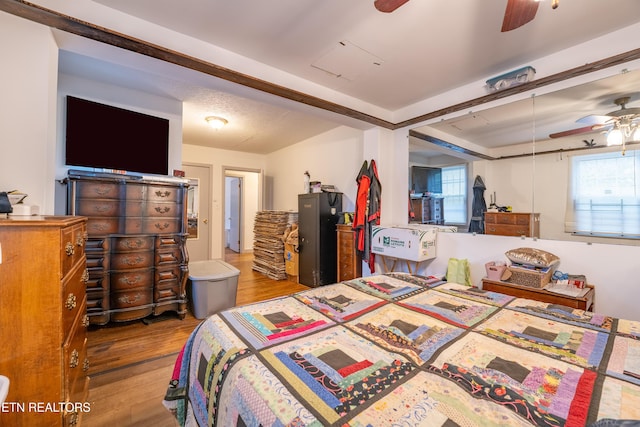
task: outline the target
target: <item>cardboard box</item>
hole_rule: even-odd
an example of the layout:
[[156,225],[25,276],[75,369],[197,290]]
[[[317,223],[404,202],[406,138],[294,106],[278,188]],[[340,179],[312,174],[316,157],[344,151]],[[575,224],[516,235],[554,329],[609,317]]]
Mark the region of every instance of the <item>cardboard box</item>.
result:
[[436,258],[436,237],[438,232],[437,228],[427,226],[423,227],[413,225],[402,227],[389,227],[373,226],[372,233],[371,250],[373,253],[395,258],[419,262],[426,260]]
[[295,250],[294,246],[290,244],[285,243],[284,245],[285,251],[284,249],[285,267],[286,273],[291,276],[298,276],[298,254]]

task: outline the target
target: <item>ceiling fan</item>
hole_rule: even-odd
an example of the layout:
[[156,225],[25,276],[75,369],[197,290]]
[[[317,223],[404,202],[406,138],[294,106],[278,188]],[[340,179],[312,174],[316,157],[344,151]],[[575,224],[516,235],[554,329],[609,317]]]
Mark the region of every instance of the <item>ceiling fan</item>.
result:
[[[539,4],[543,0],[508,0],[504,16],[501,32],[507,32],[518,28],[533,20],[535,18]],[[559,0],[552,0],[552,9],[556,9],[559,4]]]
[[640,140],[640,128],[638,124],[640,120],[640,108],[627,108],[626,105],[630,100],[630,96],[624,96],[614,100],[614,103],[621,108],[603,115],[590,115],[577,120],[577,122],[587,124],[587,126],[556,133],[548,135],[551,138],[557,138],[574,135],[590,133],[596,131],[608,131],[607,138],[608,145],[622,145],[626,139],[636,140]]
[[[533,20],[537,12],[539,4],[542,0],[507,0],[507,4],[503,21],[501,32],[507,32],[518,28]],[[410,0],[374,0],[374,6],[378,11],[386,13],[391,13]],[[559,4],[559,0],[552,0],[552,9],[556,9]]]

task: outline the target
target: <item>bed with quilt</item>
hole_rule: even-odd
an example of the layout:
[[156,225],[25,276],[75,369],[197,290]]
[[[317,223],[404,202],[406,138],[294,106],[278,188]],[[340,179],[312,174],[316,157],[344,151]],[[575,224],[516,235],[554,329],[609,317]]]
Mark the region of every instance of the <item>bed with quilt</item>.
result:
[[177,359],[164,403],[182,425],[197,426],[419,426],[533,425],[554,426],[580,426],[640,419],[640,323],[492,292],[405,273],[388,273],[310,289],[293,295],[228,309],[207,318],[194,330]]

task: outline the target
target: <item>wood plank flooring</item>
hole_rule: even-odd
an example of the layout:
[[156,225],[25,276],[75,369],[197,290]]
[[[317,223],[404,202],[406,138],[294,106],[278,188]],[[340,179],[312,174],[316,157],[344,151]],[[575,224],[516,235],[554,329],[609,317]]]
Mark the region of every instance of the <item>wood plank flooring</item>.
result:
[[[88,333],[88,354],[90,362],[89,374],[90,378],[89,392],[90,412],[83,414],[81,422],[84,427],[120,426],[134,426],[173,427],[178,425],[162,403],[176,357],[190,333],[201,320],[194,318],[190,312],[183,321],[173,313],[166,313],[150,322],[136,321],[99,327],[91,326]],[[241,305],[289,294],[308,288],[293,281],[275,281],[252,270],[253,254],[237,254],[227,250],[224,260],[240,270],[236,304]]]

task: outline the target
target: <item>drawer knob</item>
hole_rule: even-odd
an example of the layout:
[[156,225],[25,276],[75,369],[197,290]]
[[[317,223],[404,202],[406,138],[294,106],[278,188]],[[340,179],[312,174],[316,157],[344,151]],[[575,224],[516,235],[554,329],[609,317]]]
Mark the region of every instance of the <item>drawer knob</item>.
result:
[[85,269],[81,277],[81,281],[86,284],[89,280],[89,270],[87,269]]
[[71,256],[74,254],[75,250],[75,249],[72,243],[71,242],[67,242],[65,246],[65,252],[67,256]]
[[85,371],[85,372],[89,370],[90,363],[88,358],[85,358],[84,362],[83,363],[83,371]]
[[69,364],[70,368],[75,368],[78,366],[79,360],[79,353],[75,348],[71,353],[70,360]]
[[89,326],[90,322],[88,314],[87,316],[86,314],[83,318],[82,322],[82,326],[85,327],[85,328]]
[[163,198],[164,197],[168,197],[172,194],[171,193],[170,191],[163,191],[157,190],[155,194],[159,197]]
[[77,425],[79,417],[78,412],[75,411],[68,414],[68,425],[73,426],[73,425]]
[[142,296],[140,293],[137,293],[132,299],[130,295],[125,295],[118,298],[118,301],[124,304],[132,304],[137,302],[137,301],[141,300]]
[[128,257],[123,257],[123,262],[130,266],[135,266],[140,264],[141,263],[145,260],[142,256],[138,255],[134,256]]
[[161,213],[166,213],[170,211],[170,208],[168,207],[156,207],[155,210],[156,212]]
[[158,230],[162,231],[169,227],[170,225],[171,224],[164,222],[166,223],[155,223],[154,225]]
[[69,310],[73,310],[77,305],[77,300],[76,296],[72,293],[70,293],[67,298],[65,302],[65,307]]

